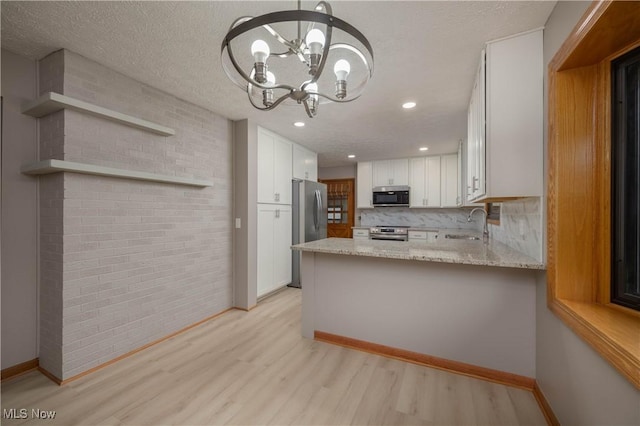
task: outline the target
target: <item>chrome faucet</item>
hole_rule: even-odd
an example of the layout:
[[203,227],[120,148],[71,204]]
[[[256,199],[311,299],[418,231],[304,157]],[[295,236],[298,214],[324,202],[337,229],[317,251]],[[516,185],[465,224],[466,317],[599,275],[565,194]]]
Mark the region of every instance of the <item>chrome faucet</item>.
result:
[[471,222],[473,213],[477,211],[481,211],[483,212],[485,217],[484,216],[483,239],[483,243],[487,243],[489,239],[488,222],[488,215],[487,211],[483,208],[475,208],[473,209],[472,209],[467,218],[467,222]]

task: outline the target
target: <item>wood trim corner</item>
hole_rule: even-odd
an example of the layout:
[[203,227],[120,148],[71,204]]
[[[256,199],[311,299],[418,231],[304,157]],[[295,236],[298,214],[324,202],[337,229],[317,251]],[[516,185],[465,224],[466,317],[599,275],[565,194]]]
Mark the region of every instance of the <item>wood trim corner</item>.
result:
[[397,348],[337,335],[316,330],[314,333],[314,339],[323,342],[333,344],[404,361],[471,377],[482,379],[492,382],[532,391],[535,384],[535,379],[507,372],[487,368],[419,353]]
[[0,375],[0,381],[8,380],[34,370],[39,367],[39,359],[35,357],[35,359],[23,362],[7,368],[1,370]]
[[537,382],[535,382],[532,392],[549,426],[560,426],[560,422],[555,415],[550,405],[546,399],[539,386]]
[[55,383],[59,386],[63,384],[63,381],[53,374],[51,373],[47,370],[40,366],[38,366],[37,370],[46,377]]

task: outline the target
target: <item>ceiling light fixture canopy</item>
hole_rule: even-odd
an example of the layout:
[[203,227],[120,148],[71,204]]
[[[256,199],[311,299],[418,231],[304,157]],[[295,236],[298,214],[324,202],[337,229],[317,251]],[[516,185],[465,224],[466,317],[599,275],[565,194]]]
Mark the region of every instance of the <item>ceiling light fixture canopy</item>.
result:
[[[289,99],[303,105],[308,116],[312,118],[316,115],[320,103],[337,102],[349,102],[358,98],[373,74],[373,51],[369,42],[363,34],[350,24],[332,15],[332,9],[328,2],[320,1],[314,11],[301,10],[301,1],[297,0],[298,9],[270,13],[256,17],[241,17],[234,21],[223,41],[221,48],[222,64],[227,75],[234,83],[247,92],[251,104],[259,110],[271,110]],[[328,67],[333,70],[333,76],[323,72]],[[284,35],[292,35],[289,39]]]

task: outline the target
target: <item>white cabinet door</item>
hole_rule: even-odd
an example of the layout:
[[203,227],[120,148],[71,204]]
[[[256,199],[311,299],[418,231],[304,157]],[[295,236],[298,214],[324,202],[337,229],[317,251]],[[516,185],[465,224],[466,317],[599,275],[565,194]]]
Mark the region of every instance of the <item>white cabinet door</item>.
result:
[[440,207],[441,203],[440,172],[441,174],[440,156],[433,156],[431,157],[425,157],[426,172],[425,177],[425,207]]
[[257,160],[258,164],[257,201],[263,203],[291,204],[292,157],[292,143],[289,141],[273,133],[258,127],[258,156]]
[[270,204],[258,204],[257,231],[257,296],[259,297],[271,291],[274,287],[273,277],[274,275],[274,262],[275,258],[274,247],[274,229],[275,211],[277,206]]
[[382,186],[386,186],[409,185],[409,159],[397,159],[395,160],[391,160],[373,161],[373,187]]
[[409,185],[409,159],[397,159],[395,160],[390,160],[390,164],[392,176],[391,177],[392,181],[392,185]]
[[292,143],[285,139],[277,137],[274,144],[274,189],[276,196],[275,202],[280,204],[291,205],[292,178]]
[[293,144],[293,178],[305,180],[317,181],[317,154],[307,149],[296,144]]
[[297,144],[293,144],[293,166],[292,170],[293,178],[302,180],[307,179],[305,176],[305,160],[306,150]]
[[290,206],[270,204],[258,204],[257,260],[257,297],[262,296],[291,282],[291,251],[292,213]]
[[460,201],[459,196],[458,171],[458,154],[441,155],[441,203],[442,207],[457,207]]
[[409,182],[410,190],[410,207],[440,207],[441,199],[441,179],[440,175],[441,171],[440,160],[440,156],[432,156],[428,157],[410,158],[410,178]]
[[275,202],[274,173],[274,148],[276,135],[266,131],[258,127],[258,140],[257,165],[258,170],[257,175],[258,179],[257,186],[257,201],[260,203],[271,203]]
[[318,176],[318,172],[317,153],[307,150],[305,158],[305,173],[306,179],[313,181],[317,181]]
[[357,189],[356,193],[357,197],[357,208],[373,208],[372,199],[372,162],[357,162]]
[[292,211],[290,206],[278,206],[273,227],[274,235],[274,243],[273,252],[275,257],[274,262],[274,278],[273,280],[275,289],[291,283],[292,265],[292,255],[291,251],[292,237]]
[[485,71],[485,53],[483,50],[480,65],[477,72],[468,112],[468,132],[467,155],[467,198],[469,201],[474,200],[484,195],[486,186],[485,177]]
[[381,161],[376,161],[372,162],[373,178],[373,187],[383,186],[387,186],[392,185],[392,172],[391,167],[390,160],[383,160]]
[[543,196],[543,78],[544,72],[543,49],[543,30],[537,30],[487,44],[486,59],[486,198],[497,197]]
[[426,207],[426,162],[424,157],[410,158],[410,178],[409,182],[410,190],[410,207]]

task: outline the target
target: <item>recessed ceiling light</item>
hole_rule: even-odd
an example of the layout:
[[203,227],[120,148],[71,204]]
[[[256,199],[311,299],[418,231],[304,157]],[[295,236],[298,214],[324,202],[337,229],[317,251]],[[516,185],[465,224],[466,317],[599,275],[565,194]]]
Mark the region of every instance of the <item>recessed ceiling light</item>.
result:
[[416,103],[414,102],[407,102],[402,105],[402,107],[405,109],[410,109],[415,107],[416,105]]
[[299,127],[304,127],[305,125],[305,123],[303,122],[296,122],[295,121],[294,126]]
[[426,147],[420,147],[419,150],[422,151],[426,151],[430,148]]
[[356,156],[353,154],[349,154],[347,157],[351,159],[355,158]]

